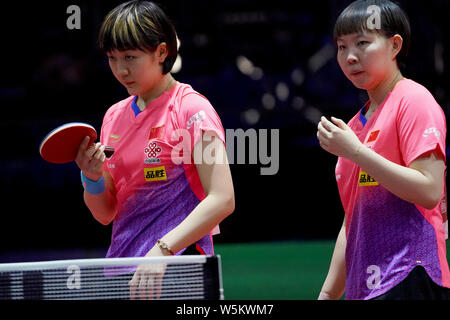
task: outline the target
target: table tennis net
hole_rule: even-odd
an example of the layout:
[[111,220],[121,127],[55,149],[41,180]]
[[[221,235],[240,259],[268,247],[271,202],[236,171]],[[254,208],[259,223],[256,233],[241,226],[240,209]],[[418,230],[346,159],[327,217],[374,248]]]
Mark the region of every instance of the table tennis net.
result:
[[[16,299],[45,300],[78,300],[145,299],[149,298],[165,300],[185,300],[196,299],[216,300],[223,299],[223,293],[220,256],[172,256],[168,257],[114,258],[48,261],[43,262],[9,263],[0,264],[0,300]],[[165,271],[158,281],[150,281],[139,287],[130,287],[130,282],[138,266],[149,266],[153,265],[165,265]]]

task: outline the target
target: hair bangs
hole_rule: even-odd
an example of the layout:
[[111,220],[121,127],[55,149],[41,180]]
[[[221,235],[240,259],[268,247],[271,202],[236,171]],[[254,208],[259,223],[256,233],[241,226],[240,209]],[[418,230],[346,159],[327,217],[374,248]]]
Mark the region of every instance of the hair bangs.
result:
[[360,33],[366,31],[375,31],[373,30],[369,30],[367,22],[371,15],[371,13],[367,11],[367,5],[354,5],[349,7],[343,11],[336,22],[333,37],[335,43],[339,37],[350,34],[356,33]]
[[106,17],[99,35],[99,43],[100,49],[104,52],[109,52],[115,49],[120,51],[127,50],[133,50],[137,49],[141,50],[150,49],[155,49],[155,47],[149,47],[145,46],[146,43],[145,34],[136,9],[132,10],[132,8],[127,8],[120,12],[113,11]]

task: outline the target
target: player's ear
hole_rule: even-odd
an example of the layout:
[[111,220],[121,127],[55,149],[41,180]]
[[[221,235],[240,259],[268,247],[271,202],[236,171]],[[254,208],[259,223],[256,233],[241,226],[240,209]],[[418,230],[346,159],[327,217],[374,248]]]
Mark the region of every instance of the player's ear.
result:
[[165,59],[168,55],[168,51],[167,44],[164,42],[163,42],[159,44],[155,52],[157,58],[161,64],[165,61]]
[[392,49],[393,59],[396,59],[398,54],[399,54],[402,49],[403,43],[403,38],[398,34],[397,34],[390,38],[390,40]]

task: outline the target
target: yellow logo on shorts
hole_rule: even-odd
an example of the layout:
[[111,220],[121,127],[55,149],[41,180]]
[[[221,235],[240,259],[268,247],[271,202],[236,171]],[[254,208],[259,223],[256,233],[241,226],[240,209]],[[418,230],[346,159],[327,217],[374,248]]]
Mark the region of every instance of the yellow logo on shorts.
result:
[[167,180],[167,178],[165,166],[161,166],[159,167],[149,168],[145,168],[144,170],[145,176],[145,180],[149,182],[150,181],[156,181]]
[[360,171],[359,176],[359,186],[363,187],[370,186],[377,186],[379,185],[377,181],[364,171]]

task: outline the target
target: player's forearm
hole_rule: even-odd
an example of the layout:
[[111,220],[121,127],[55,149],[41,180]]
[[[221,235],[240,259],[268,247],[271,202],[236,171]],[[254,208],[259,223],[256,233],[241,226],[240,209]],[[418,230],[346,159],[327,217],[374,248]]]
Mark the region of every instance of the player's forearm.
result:
[[204,199],[198,205],[182,223],[165,235],[162,239],[171,249],[172,251],[177,252],[200,239],[206,235],[225,218],[234,211],[234,196],[225,194],[210,194]]
[[328,273],[321,290],[319,297],[320,300],[337,300],[341,298],[345,291],[345,281],[346,277],[345,258],[346,244],[345,225],[345,221],[342,227],[337,238]]
[[114,218],[116,214],[117,210],[117,201],[115,197],[111,193],[108,187],[103,193],[99,194],[92,194],[84,191],[84,200],[86,205],[89,209],[95,219],[99,222],[104,225],[108,225]]
[[381,185],[395,195],[404,200],[421,206],[428,209],[434,208],[440,200],[442,191],[442,181],[433,181],[432,177],[427,176],[421,172],[417,170],[399,165],[384,158],[366,146],[362,146],[352,160],[357,164]]

